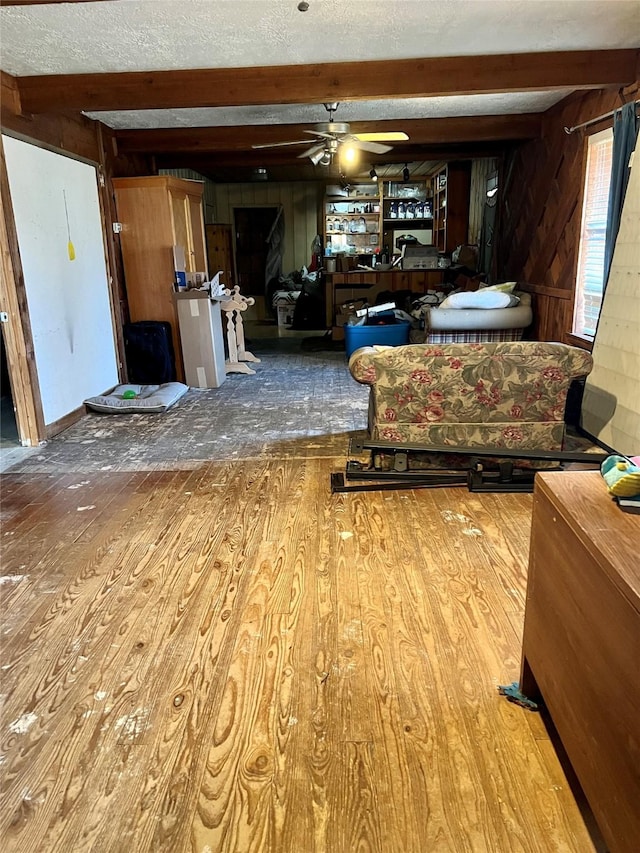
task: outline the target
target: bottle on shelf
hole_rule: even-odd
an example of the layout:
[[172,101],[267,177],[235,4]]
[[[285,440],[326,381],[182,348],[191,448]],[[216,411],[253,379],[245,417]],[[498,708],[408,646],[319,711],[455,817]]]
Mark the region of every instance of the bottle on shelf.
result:
[[398,217],[398,206],[396,202],[392,202],[389,209],[389,218],[392,219],[397,219]]
[[403,220],[406,216],[406,206],[404,202],[399,202],[398,207],[398,218]]

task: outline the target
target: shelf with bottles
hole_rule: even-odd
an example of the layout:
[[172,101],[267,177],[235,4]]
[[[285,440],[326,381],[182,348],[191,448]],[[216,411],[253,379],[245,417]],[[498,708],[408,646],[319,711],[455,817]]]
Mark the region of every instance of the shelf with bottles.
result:
[[360,214],[342,214],[334,217],[328,216],[325,220],[325,234],[329,235],[344,234],[379,234],[379,216],[372,217]]
[[430,227],[433,217],[433,190],[430,178],[420,178],[409,182],[397,182],[389,181],[383,183],[382,217],[386,228],[397,220],[410,220],[420,227],[425,228]]
[[326,238],[325,247],[325,254],[329,257],[333,255],[345,253],[349,254],[368,253],[372,253],[379,250],[380,240],[380,236],[378,232],[366,232],[364,233],[343,233],[333,234],[329,233]]
[[431,198],[423,201],[403,200],[397,200],[385,199],[383,203],[383,220],[385,224],[392,223],[399,220],[404,221],[417,221],[422,225],[426,224],[430,225],[433,219],[433,210]]
[[348,216],[353,215],[373,215],[378,216],[380,209],[380,198],[360,198],[347,201],[325,201],[325,216],[340,215]]

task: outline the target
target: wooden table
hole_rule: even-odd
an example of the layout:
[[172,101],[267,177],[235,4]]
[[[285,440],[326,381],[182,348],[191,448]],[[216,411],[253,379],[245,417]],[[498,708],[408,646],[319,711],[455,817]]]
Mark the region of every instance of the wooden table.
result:
[[611,498],[599,472],[539,473],[536,478],[523,644],[521,690],[532,699],[542,696],[611,853],[636,853],[640,848],[640,516],[623,513]]

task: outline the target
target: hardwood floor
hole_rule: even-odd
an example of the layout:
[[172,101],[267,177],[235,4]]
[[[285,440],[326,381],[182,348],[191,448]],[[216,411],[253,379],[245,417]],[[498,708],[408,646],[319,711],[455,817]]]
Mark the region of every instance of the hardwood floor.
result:
[[461,490],[424,490],[330,495],[329,477],[338,459],[275,459],[206,463],[190,471],[69,474],[8,474],[3,478],[1,683],[2,709],[0,834],[4,850],[34,853],[93,851],[196,853],[395,853],[539,851],[590,851],[594,849],[540,717],[505,701],[496,686],[518,679],[531,505],[531,495],[470,494]]

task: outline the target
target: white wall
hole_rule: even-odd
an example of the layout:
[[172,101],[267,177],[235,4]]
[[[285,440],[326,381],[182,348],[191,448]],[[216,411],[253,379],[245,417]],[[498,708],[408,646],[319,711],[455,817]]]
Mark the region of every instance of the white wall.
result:
[[[78,408],[86,397],[102,393],[118,383],[117,362],[107,280],[103,237],[95,167],[7,136],[3,136],[9,182],[22,264],[45,424],[51,424]],[[65,213],[65,194],[71,240],[75,248],[76,260],[69,260],[67,223]]]

